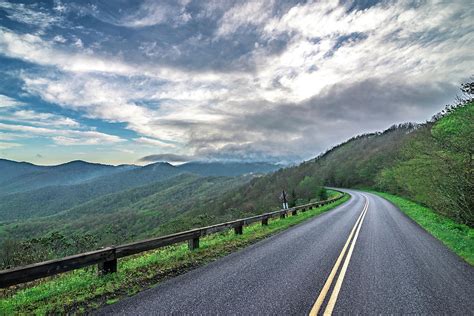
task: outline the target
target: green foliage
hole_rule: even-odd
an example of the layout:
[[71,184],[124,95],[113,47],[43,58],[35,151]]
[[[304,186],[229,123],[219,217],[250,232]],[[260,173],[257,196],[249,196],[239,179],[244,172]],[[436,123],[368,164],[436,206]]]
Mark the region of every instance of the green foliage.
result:
[[463,258],[472,265],[474,265],[474,229],[466,225],[457,223],[451,219],[438,214],[430,209],[403,198],[386,193],[374,192],[398,206],[401,210],[426,230],[438,239],[442,241],[446,246]]
[[323,187],[322,186],[319,190],[318,195],[319,200],[325,200],[329,198],[330,196],[330,195],[327,189]]
[[[6,240],[15,240],[22,246],[18,249],[26,249],[30,246],[41,250],[45,255],[41,257],[36,255],[37,251],[32,251],[32,257],[39,261],[53,257],[61,257],[65,252],[56,248],[46,251],[51,236],[61,235],[67,240],[79,240],[79,236],[94,236],[95,244],[91,244],[86,250],[92,250],[99,246],[103,246],[131,241],[197,227],[230,219],[241,213],[216,215],[204,212],[189,214],[198,205],[205,204],[212,200],[217,192],[224,193],[249,181],[247,177],[240,178],[214,177],[203,178],[195,175],[184,174],[176,177],[149,185],[103,196],[97,198],[55,215],[25,222],[5,224],[1,226],[0,237],[0,244]],[[24,264],[34,262],[27,255],[24,261],[20,262],[16,259],[15,264]],[[3,267],[12,265],[3,262]],[[178,224],[165,225],[173,221]],[[75,251],[78,247],[71,247],[71,251]]]
[[20,241],[11,239],[4,240],[0,246],[0,268],[8,268],[47,260],[59,257],[62,257],[79,253],[89,250],[97,248],[97,241],[94,236],[88,234],[72,235],[66,236],[59,232],[54,232],[50,234],[39,238],[35,238]]
[[430,207],[440,213],[454,219],[458,222],[467,224],[471,226],[474,224],[474,195],[473,162],[474,134],[474,103],[469,103],[451,109],[435,122],[426,124],[407,137],[408,141],[403,146],[400,159],[396,165],[385,169],[379,174],[377,187],[385,191],[403,195]]
[[296,188],[295,196],[297,196],[301,199],[304,199],[308,201],[312,198],[316,196],[319,196],[319,192],[321,191],[322,185],[321,181],[312,176],[305,176],[298,184]]

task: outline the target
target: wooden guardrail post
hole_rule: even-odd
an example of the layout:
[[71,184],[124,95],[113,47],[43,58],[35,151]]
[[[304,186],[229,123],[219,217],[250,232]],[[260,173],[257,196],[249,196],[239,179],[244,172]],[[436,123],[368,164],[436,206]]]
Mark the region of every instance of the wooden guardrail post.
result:
[[283,213],[280,215],[280,219],[285,219],[286,215],[285,211],[284,213]]
[[190,251],[191,249],[191,251],[196,249],[199,248],[199,237],[194,237],[196,238],[193,238],[189,240],[188,241],[188,247]]
[[113,254],[109,260],[103,261],[98,263],[98,272],[100,275],[104,275],[117,272],[117,259],[115,251],[115,248],[113,248],[112,251]]
[[306,212],[306,207],[304,207],[300,210],[303,212]]
[[293,211],[292,209],[292,216],[296,216],[298,211],[296,210],[298,209],[294,209]]
[[268,218],[263,218],[262,221],[262,226],[267,226],[268,224]]

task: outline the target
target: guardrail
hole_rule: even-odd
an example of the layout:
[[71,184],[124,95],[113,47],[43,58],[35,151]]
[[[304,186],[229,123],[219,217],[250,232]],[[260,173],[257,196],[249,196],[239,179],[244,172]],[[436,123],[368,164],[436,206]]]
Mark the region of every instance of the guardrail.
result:
[[219,232],[233,228],[236,234],[243,234],[243,227],[256,222],[261,221],[262,225],[268,225],[268,219],[276,217],[285,218],[288,214],[297,215],[298,210],[304,212],[309,209],[322,206],[337,201],[345,195],[340,191],[338,196],[327,200],[311,203],[277,211],[209,226],[164,236],[116,246],[112,246],[93,251],[70,256],[59,259],[51,260],[6,270],[0,271],[0,288],[5,288],[10,286],[27,282],[96,264],[98,265],[99,274],[105,274],[112,273],[117,271],[117,259],[147,251],[152,250],[186,241],[190,250],[199,249],[199,238],[210,234]]

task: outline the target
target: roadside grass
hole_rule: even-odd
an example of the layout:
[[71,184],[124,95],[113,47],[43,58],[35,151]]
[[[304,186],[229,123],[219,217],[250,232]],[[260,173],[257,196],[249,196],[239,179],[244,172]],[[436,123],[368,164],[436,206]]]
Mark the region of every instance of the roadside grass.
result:
[[259,223],[244,227],[244,235],[235,235],[233,230],[207,236],[200,239],[200,248],[190,252],[185,243],[167,247],[122,259],[118,261],[118,272],[104,276],[98,277],[96,267],[90,267],[73,271],[49,278],[14,287],[0,291],[0,315],[23,314],[34,314],[38,315],[64,313],[85,313],[101,306],[114,303],[123,298],[155,285],[160,282],[198,267],[243,248],[269,236],[305,221],[324,212],[328,211],[350,199],[346,193],[343,198],[333,203],[303,212],[298,212],[298,216],[290,216],[284,219],[277,219],[269,220],[268,226],[263,226]]
[[444,244],[450,249],[472,265],[474,265],[474,229],[466,225],[460,224],[452,220],[416,203],[401,197],[391,194],[373,191],[369,191],[382,197],[388,200],[397,206],[407,215]]

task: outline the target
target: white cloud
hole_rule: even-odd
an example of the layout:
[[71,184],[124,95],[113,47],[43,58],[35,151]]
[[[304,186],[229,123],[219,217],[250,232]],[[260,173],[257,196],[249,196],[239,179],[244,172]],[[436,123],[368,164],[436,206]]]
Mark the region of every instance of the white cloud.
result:
[[82,74],[82,73],[113,74],[121,76],[127,76],[148,77],[166,82],[197,83],[197,84],[216,83],[232,80],[243,77],[249,79],[249,75],[241,73],[207,71],[196,73],[190,73],[184,70],[160,65],[127,63],[115,57],[111,57],[86,54],[81,51],[77,53],[64,50],[57,47],[50,42],[44,41],[40,36],[32,34],[18,34],[6,28],[0,27],[0,54],[10,57],[45,66],[53,66],[61,70],[69,73]]
[[238,3],[233,7],[227,11],[225,13],[219,22],[219,27],[216,32],[217,37],[223,37],[230,36],[240,28],[251,26],[260,25],[264,23],[271,15],[274,1],[266,1],[250,1],[242,3],[243,4]]
[[19,133],[15,133],[7,132],[9,133],[1,132],[0,133],[0,140],[6,141],[19,140],[28,138],[32,138],[30,136],[23,134]]
[[151,26],[168,23],[175,26],[187,23],[192,17],[190,13],[186,11],[186,6],[189,2],[189,0],[178,1],[169,3],[153,1],[145,1],[142,3],[137,11],[128,14],[116,20],[110,21],[114,24],[124,26],[136,28]]
[[56,137],[52,137],[52,138],[56,144],[61,145],[67,146],[82,145],[102,145],[103,143],[103,139],[99,138],[76,138],[61,136],[54,136]]
[[12,120],[18,122],[24,122],[35,125],[39,125],[53,127],[59,127],[63,126],[70,127],[79,127],[80,125],[76,120],[66,117],[50,113],[41,113],[30,110],[22,110],[9,113],[4,113],[4,119],[8,120]]
[[67,11],[67,7],[60,1],[55,1],[55,6],[53,8],[54,11],[61,13],[63,13]]
[[32,137],[36,137],[41,136],[53,139],[57,144],[66,145],[88,145],[103,144],[101,145],[109,144],[113,144],[125,141],[125,140],[115,135],[112,135],[95,131],[88,131],[65,129],[59,129],[38,127],[23,125],[17,125],[0,123],[0,130],[19,132],[24,133]]
[[41,10],[38,6],[18,3],[10,2],[0,1],[0,9],[1,9],[7,12],[7,17],[12,20],[26,24],[33,25],[43,28],[46,28],[52,25],[58,24],[62,22],[62,18],[59,16],[52,15],[48,13]]
[[62,70],[76,72],[99,72],[123,74],[129,74],[138,73],[134,67],[121,62],[103,58],[99,58],[83,54],[76,54],[56,49],[53,45],[42,40],[38,35],[28,34],[18,34],[5,28],[0,28],[0,52],[8,57],[17,58],[30,62],[42,65],[51,66],[55,66]]
[[0,94],[0,108],[5,107],[13,107],[20,106],[24,105],[24,103],[16,100],[16,99],[9,97],[5,95]]
[[74,46],[80,49],[84,48],[84,46],[82,41],[79,37],[74,43]]
[[140,137],[133,140],[138,143],[143,144],[151,146],[164,147],[172,148],[176,147],[175,145],[165,142],[161,141],[161,140],[144,137]]
[[0,142],[0,150],[8,149],[12,148],[19,147],[22,145],[17,143],[4,142]]
[[53,39],[53,41],[60,43],[64,43],[68,41],[61,35],[56,35]]

